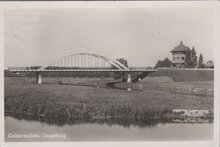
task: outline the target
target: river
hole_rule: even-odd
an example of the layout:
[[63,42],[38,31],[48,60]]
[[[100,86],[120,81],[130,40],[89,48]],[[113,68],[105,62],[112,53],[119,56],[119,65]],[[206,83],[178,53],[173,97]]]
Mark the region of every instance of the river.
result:
[[74,123],[68,123],[56,124],[53,120],[51,123],[34,120],[19,119],[11,116],[5,116],[5,140],[10,142],[19,141],[17,142],[36,141],[207,141],[213,139],[213,123],[183,123],[165,122],[161,122],[133,123],[129,124],[130,122],[125,121],[126,124],[120,123],[110,123],[91,121],[86,122],[86,121]]

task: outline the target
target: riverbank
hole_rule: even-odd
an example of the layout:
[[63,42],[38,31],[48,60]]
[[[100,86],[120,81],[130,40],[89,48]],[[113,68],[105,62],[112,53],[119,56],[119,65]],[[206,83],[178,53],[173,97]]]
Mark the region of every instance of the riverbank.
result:
[[[181,110],[177,109],[179,110],[173,110],[172,114],[177,116],[176,117],[158,118],[154,118],[138,119],[123,117],[105,117],[97,118],[98,117],[91,118],[84,118],[80,117],[74,118],[70,118],[64,117],[66,118],[54,117],[48,117],[32,115],[16,114],[15,115],[6,113],[5,117],[11,117],[16,119],[20,121],[24,120],[32,122],[33,121],[37,121],[46,124],[58,126],[70,125],[89,124],[98,124],[102,125],[105,124],[109,126],[117,125],[118,126],[122,126],[127,128],[133,126],[137,126],[141,128],[148,127],[155,127],[160,124],[168,124],[166,123],[173,124],[183,123],[192,124],[201,124],[201,123],[205,124],[209,123],[209,124],[213,123],[213,113],[212,111],[200,110]],[[185,112],[189,113],[185,116]]]
[[157,117],[153,116],[152,118],[152,114],[150,111],[147,113],[151,113],[151,116],[144,116],[138,117],[126,116],[128,117],[122,116],[92,116],[94,117],[88,116],[70,116],[66,117],[54,116],[48,116],[40,114],[22,113],[13,113],[5,112],[5,117],[9,116],[20,120],[25,119],[23,120],[38,121],[43,122],[48,124],[52,124],[60,126],[67,124],[71,124],[92,123],[101,123],[101,124],[105,123],[111,125],[116,125],[114,124],[125,126],[136,125],[145,127],[148,126],[153,126],[158,124],[159,123],[213,123],[214,113],[213,111],[209,110],[196,110],[176,109],[171,110],[173,111],[165,112],[163,116],[161,117]]
[[170,93],[166,91],[147,90],[138,91],[134,90],[130,91],[113,89],[109,89],[97,87],[92,87],[72,85],[52,84],[44,84],[40,85],[27,83],[23,82],[19,77],[5,77],[5,112],[15,115],[33,115],[45,117],[70,118],[92,118],[90,119],[99,118],[128,118],[134,120],[138,120],[154,118],[179,118],[180,115],[182,118],[189,117],[194,117],[192,116],[182,116],[178,113],[173,112],[174,109],[194,110],[205,110],[211,113],[203,115],[195,118],[213,119],[213,96],[208,96],[204,97],[193,95],[184,95],[176,93]]
[[204,81],[180,82],[144,82],[140,81],[142,82],[132,83],[133,84],[129,83],[116,82],[112,84],[114,87],[119,89],[121,88],[126,89],[141,90],[148,90],[161,91],[165,91],[171,93],[176,93],[188,95],[193,95],[207,97],[207,96],[214,97],[214,82],[212,81]]

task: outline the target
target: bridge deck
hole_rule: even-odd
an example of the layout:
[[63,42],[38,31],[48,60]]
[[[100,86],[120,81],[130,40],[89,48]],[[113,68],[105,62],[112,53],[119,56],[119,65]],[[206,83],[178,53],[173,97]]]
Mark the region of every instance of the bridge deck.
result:
[[128,70],[122,69],[54,69],[38,70],[12,70],[12,69],[9,71],[14,72],[154,72],[158,70],[152,69],[126,69]]
[[141,68],[137,68],[121,69],[110,69],[106,68],[105,70],[105,68],[99,69],[96,68],[92,69],[51,69],[39,70],[23,69],[8,69],[12,72],[155,72],[159,70],[199,70],[197,71],[206,70],[213,70],[215,69],[199,68],[161,68],[153,69]]

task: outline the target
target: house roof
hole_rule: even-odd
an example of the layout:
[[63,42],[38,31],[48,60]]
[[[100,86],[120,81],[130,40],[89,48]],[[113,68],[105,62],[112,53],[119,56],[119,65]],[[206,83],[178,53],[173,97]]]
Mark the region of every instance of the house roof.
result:
[[182,43],[182,40],[179,45],[172,50],[171,52],[185,51],[188,51],[190,48],[186,46]]

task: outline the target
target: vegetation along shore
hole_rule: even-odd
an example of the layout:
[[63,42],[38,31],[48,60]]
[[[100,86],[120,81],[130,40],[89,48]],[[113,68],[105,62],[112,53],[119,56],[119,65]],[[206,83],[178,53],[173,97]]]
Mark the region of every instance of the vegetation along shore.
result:
[[[70,81],[69,84],[62,84],[62,82],[54,83],[43,84],[41,85],[30,83],[18,76],[9,76],[5,78],[5,114],[22,115],[20,114],[29,115],[33,115],[45,117],[74,118],[84,118],[88,119],[107,118],[127,118],[137,120],[156,118],[201,118],[202,120],[206,119],[213,120],[213,95],[203,95],[175,93],[168,90],[165,90],[148,88],[149,78],[137,83],[143,89],[139,90],[131,90],[131,91],[106,88],[106,84],[115,80],[92,78],[83,79],[80,83],[80,78],[75,78],[77,82],[82,84],[89,80],[90,85],[97,85],[95,86],[82,86],[76,84],[72,85]],[[205,78],[205,82],[197,81],[189,81],[185,80],[185,86],[197,87],[199,85],[204,87],[202,88],[213,89],[213,81]],[[158,84],[154,81],[150,81],[155,86],[160,85],[165,85],[170,87],[175,86],[182,81],[171,81],[165,82]],[[67,77],[63,82],[69,81]],[[96,83],[101,83],[99,88]],[[74,78],[70,78],[74,80]]]

